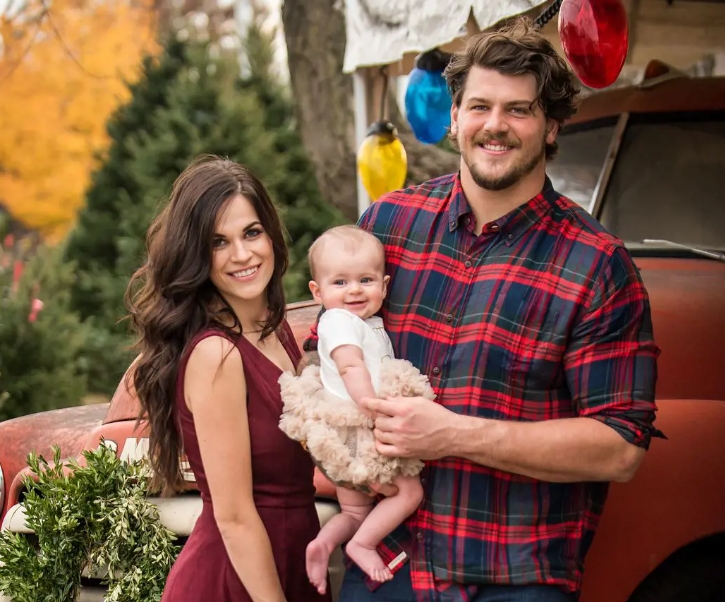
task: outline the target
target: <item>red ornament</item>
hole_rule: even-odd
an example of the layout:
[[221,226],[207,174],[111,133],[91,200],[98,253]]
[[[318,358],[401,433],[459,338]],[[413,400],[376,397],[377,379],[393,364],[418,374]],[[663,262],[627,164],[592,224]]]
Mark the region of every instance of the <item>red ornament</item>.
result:
[[625,61],[628,49],[628,22],[626,10],[620,0],[564,0],[559,11],[559,34],[564,52],[574,72],[585,85],[592,88],[603,88],[612,84],[620,74]]

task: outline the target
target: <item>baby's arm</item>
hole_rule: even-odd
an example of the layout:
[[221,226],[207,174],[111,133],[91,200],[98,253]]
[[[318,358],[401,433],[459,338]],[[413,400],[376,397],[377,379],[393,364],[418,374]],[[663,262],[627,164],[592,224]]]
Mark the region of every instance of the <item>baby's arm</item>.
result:
[[[349,395],[358,405],[362,409],[361,400],[366,397],[371,398],[378,397],[373,386],[371,376],[365,364],[362,349],[355,345],[348,344],[337,347],[331,352],[331,357],[335,363]],[[368,412],[363,410],[367,415]]]

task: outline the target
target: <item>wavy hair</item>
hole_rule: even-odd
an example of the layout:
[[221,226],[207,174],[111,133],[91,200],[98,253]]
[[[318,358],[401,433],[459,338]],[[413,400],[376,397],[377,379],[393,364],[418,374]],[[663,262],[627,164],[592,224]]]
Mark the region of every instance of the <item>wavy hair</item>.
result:
[[[578,80],[565,61],[529,18],[520,17],[498,30],[479,33],[471,37],[463,49],[453,54],[444,72],[453,103],[460,108],[468,75],[474,66],[493,70],[505,75],[518,75],[531,74],[535,76],[538,86],[538,103],[547,118],[556,121],[560,126],[575,114],[577,109],[577,96],[580,90]],[[552,159],[557,153],[558,144],[546,144],[546,159]],[[449,133],[449,137],[454,144],[456,138]]]
[[[226,330],[233,338],[241,335],[241,325],[238,317],[210,280],[214,237],[218,218],[234,196],[242,195],[251,202],[273,246],[274,264],[273,274],[267,288],[268,316],[262,327],[261,338],[266,338],[276,332],[284,317],[285,299],[282,279],[289,262],[281,220],[263,184],[248,168],[229,160],[213,156],[203,156],[194,161],[175,181],[168,203],[151,224],[147,236],[147,258],[144,264],[132,277],[126,292],[126,302],[133,328],[138,336],[136,347],[140,354],[129,376],[137,393],[143,416],[149,421],[149,458],[153,472],[151,487],[167,496],[183,489],[180,461],[183,444],[174,413],[177,377],[180,362],[194,336],[212,326]],[[231,322],[231,327],[222,325]]]

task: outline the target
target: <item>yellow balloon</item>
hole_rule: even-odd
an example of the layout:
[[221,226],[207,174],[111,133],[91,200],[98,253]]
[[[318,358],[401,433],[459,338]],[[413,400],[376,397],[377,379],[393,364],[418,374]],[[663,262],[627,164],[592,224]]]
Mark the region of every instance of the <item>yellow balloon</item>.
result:
[[374,202],[384,194],[404,187],[407,171],[407,157],[405,149],[397,134],[397,129],[389,122],[381,121],[373,123],[357,152],[357,167],[363,185]]

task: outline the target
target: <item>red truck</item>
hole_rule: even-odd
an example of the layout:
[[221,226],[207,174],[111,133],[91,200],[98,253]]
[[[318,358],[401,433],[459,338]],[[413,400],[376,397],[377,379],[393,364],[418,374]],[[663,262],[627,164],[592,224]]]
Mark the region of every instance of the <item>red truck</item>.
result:
[[[601,525],[586,562],[582,602],[709,602],[725,598],[725,345],[725,78],[689,78],[654,63],[641,84],[600,92],[585,98],[577,116],[561,131],[559,156],[548,168],[556,188],[591,211],[605,226],[627,243],[650,294],[656,340],[662,350],[659,362],[657,426],[667,434],[668,440],[655,440],[634,480],[626,484],[612,484]],[[58,444],[67,456],[98,446],[101,438],[114,444],[121,458],[137,458],[147,453],[146,427],[134,428],[139,411],[138,403],[121,385],[109,404],[78,407],[26,416],[0,424],[0,505],[3,528],[25,533],[21,474],[30,449],[49,455],[51,445]],[[157,500],[162,521],[183,539],[191,530],[202,505],[194,493],[193,475],[187,474],[192,494]],[[301,345],[320,308],[310,301],[289,305],[288,318]],[[316,478],[319,515],[324,522],[338,510],[331,484],[318,474]],[[334,590],[338,587],[343,570],[337,553],[330,567]]]

